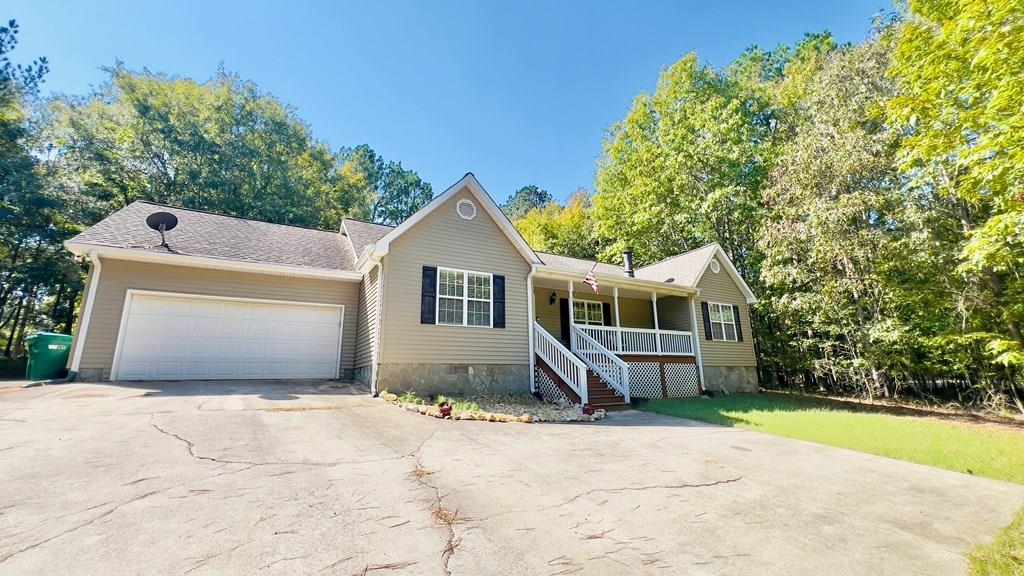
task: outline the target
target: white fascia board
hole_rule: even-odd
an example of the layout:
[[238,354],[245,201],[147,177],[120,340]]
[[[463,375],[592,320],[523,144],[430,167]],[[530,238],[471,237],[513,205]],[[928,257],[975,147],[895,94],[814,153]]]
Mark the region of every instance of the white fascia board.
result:
[[[698,288],[663,282],[603,274],[595,272],[594,274],[600,285],[618,286],[620,288],[648,290],[663,293],[672,293],[685,296],[693,296],[699,293]],[[544,266],[534,266],[537,277],[582,282],[584,274],[578,271]]]
[[363,275],[359,272],[313,268],[281,264],[263,263],[254,263],[191,255],[154,252],[133,249],[65,242],[65,247],[74,254],[80,256],[94,253],[102,258],[211,269],[272,275],[322,279],[360,281]]
[[391,242],[424,219],[432,212],[442,205],[465,187],[490,216],[506,234],[527,262],[536,265],[543,263],[523,238],[485,190],[472,173],[467,173],[464,177],[384,236],[375,243],[374,257],[379,258],[389,253]]

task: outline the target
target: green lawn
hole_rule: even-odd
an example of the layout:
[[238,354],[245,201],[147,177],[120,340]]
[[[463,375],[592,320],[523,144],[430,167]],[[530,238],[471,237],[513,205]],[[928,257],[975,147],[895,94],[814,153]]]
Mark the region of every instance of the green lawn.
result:
[[1000,531],[991,545],[977,547],[969,557],[970,573],[974,576],[1018,576],[1024,573],[1024,509],[1022,509],[1011,523]]
[[642,406],[643,410],[730,426],[738,426],[772,434],[826,444],[991,478],[1024,484],[1024,430],[904,415],[897,415],[859,410],[853,411],[849,405],[823,399],[785,394],[750,394],[718,395],[711,399],[691,398],[650,401]]

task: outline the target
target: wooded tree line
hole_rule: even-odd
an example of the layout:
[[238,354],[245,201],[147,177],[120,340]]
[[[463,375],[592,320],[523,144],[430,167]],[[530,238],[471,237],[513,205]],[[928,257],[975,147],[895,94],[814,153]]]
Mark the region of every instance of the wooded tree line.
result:
[[336,229],[345,215],[394,225],[433,198],[432,186],[398,162],[385,160],[367,145],[336,149],[316,139],[292,109],[238,76],[221,69],[206,82],[146,71],[133,71],[118,63],[106,69],[106,81],[89,94],[41,98],[40,90],[49,66],[44,58],[20,66],[11,59],[19,30],[14,20],[0,28],[0,264],[0,345],[5,356],[19,354],[25,334],[38,329],[71,333],[84,283],[83,265],[73,260],[61,243],[119,208],[140,199],[286,224]]
[[517,225],[535,248],[615,261],[628,245],[642,265],[712,242],[720,242],[760,299],[753,312],[763,386],[805,386],[874,397],[904,394],[1024,410],[1024,339],[1021,334],[1024,300],[1024,4],[1016,0],[912,0],[893,13],[879,16],[863,43],[839,45],[829,33],[808,34],[792,46],[750,47],[725,68],[708,67],[692,53],[663,71],[653,92],[638,94],[626,116],[607,132],[593,196],[574,195],[564,207],[550,202],[518,217]]

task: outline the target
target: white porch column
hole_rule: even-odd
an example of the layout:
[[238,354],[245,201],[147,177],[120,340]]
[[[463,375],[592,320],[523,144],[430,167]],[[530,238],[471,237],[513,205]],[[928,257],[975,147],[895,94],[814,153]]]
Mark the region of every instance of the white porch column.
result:
[[575,351],[573,340],[574,308],[574,294],[573,283],[570,279],[568,282],[568,291],[569,327],[568,331],[569,333],[569,346],[570,350]]
[[652,305],[655,334],[656,344],[656,352],[660,355],[662,351],[658,314],[657,305],[657,296],[656,292],[652,291]]
[[623,352],[623,347],[620,321],[619,302],[619,291],[617,286],[614,286],[613,289],[615,316],[616,337],[617,351],[621,353]]

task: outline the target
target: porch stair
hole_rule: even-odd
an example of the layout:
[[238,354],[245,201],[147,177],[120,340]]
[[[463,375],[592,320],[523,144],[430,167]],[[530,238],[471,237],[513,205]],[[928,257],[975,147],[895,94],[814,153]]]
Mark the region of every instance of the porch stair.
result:
[[599,375],[589,368],[587,370],[587,388],[589,404],[595,408],[599,408],[609,411],[630,409],[631,405],[625,402],[624,397],[604,382]]

